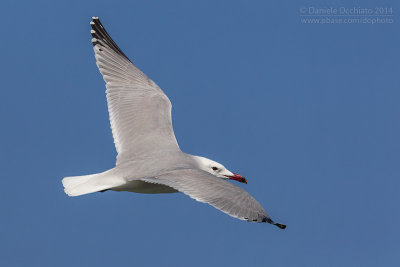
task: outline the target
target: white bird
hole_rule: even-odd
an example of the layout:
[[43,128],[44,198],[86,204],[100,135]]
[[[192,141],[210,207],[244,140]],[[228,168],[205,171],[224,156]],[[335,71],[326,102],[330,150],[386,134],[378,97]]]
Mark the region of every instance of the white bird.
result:
[[111,38],[97,17],[93,17],[90,23],[91,27],[92,41],[97,65],[106,83],[106,94],[111,127],[115,145],[118,154],[115,167],[102,173],[80,176],[63,178],[62,182],[66,194],[70,196],[77,196],[95,192],[103,192],[108,190],[144,193],[167,193],[182,192],[195,200],[209,204],[233,217],[251,222],[266,222],[277,226],[283,230],[287,226],[283,224],[275,223],[256,200],[243,189],[227,181],[228,179],[240,182],[247,183],[246,179],[240,175],[231,172],[222,165],[209,159],[184,153],[180,150],[174,134],[171,118],[171,104],[168,98],[161,89],[132,63]]

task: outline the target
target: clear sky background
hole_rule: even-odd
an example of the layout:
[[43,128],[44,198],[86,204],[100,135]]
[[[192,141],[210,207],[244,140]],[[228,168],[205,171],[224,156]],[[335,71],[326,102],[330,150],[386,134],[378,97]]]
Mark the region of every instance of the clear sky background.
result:
[[[400,5],[398,1],[363,1],[355,6],[362,8],[388,7],[393,9],[392,24],[301,24],[301,7],[354,7],[347,1],[196,1],[6,1],[0,3],[1,98],[0,165],[0,266],[341,266],[398,266],[400,259],[400,178],[400,104]],[[175,132],[181,148],[185,152],[208,157],[247,177],[249,184],[241,185],[261,203],[274,220],[289,225],[285,232],[268,224],[247,223],[230,217],[207,205],[197,202],[182,194],[155,195],[109,192],[71,198],[64,194],[61,182],[62,177],[102,172],[114,166],[116,154],[109,125],[104,84],[96,66],[91,43],[89,22],[92,16],[99,16],[108,31],[128,57],[164,90],[173,104],[172,114]]]

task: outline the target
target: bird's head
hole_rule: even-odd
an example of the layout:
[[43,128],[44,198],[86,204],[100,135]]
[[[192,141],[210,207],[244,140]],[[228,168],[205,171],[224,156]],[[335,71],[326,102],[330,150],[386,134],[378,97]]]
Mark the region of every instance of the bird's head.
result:
[[247,185],[247,180],[242,176],[238,174],[234,173],[231,172],[227,169],[221,164],[212,160],[202,157],[198,156],[194,156],[195,159],[200,169],[220,178],[227,179],[235,180],[239,182],[246,183]]

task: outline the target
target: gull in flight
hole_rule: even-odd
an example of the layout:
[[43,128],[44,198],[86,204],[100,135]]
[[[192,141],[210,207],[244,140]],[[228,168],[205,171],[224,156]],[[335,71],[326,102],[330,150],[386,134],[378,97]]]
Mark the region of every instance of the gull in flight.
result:
[[243,183],[247,183],[246,179],[240,175],[229,171],[221,164],[206,158],[187,154],[181,151],[174,134],[171,117],[171,103],[168,98],[160,88],[130,61],[112,39],[103,26],[98,17],[93,17],[90,23],[91,27],[92,42],[97,65],[106,84],[106,93],[110,122],[115,145],[118,154],[115,167],[102,173],[80,176],[63,178],[62,182],[66,194],[70,196],[77,196],[97,192],[103,192],[109,190],[152,194],[181,192],[198,201],[209,204],[233,217],[251,222],[266,222],[285,230],[286,225],[274,222],[259,203],[246,191],[226,180],[233,180]]

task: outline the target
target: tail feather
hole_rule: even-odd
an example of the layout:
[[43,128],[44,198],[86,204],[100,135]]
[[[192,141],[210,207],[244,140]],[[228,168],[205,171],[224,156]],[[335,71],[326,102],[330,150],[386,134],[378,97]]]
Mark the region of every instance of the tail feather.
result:
[[121,179],[112,175],[110,175],[107,171],[103,173],[89,175],[70,177],[66,177],[62,179],[62,185],[63,183],[65,193],[70,196],[78,196],[91,193],[106,190],[118,186],[122,184]]
[[66,177],[62,179],[62,183],[65,188],[72,188],[84,183],[88,181],[94,175],[86,175],[82,176]]

